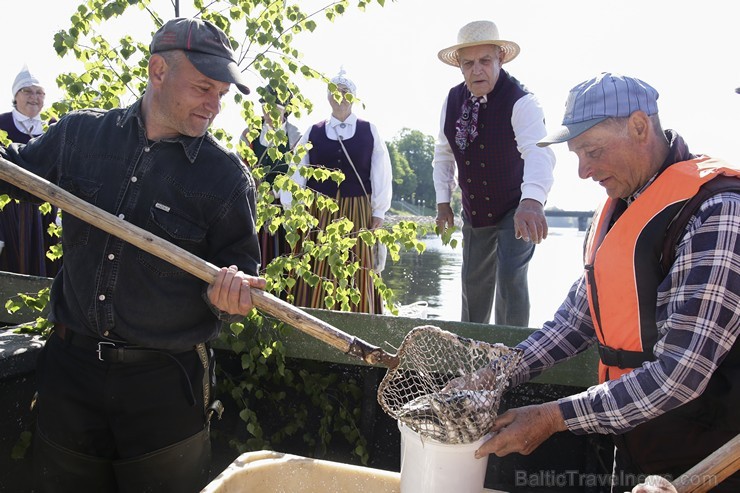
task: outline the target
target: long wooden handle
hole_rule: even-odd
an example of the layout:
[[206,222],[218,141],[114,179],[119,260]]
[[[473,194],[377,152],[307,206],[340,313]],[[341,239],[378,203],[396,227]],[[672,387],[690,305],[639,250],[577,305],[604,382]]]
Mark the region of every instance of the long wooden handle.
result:
[[740,469],[740,433],[732,439],[674,481],[673,484],[678,493],[703,493],[709,491],[720,483],[725,479]]
[[[220,269],[216,266],[177,246],[143,229],[100,209],[38,176],[31,173],[9,161],[0,157],[0,178],[54,205],[88,223],[178,267],[210,284],[214,282]],[[251,291],[253,304],[260,310],[348,354],[358,357],[371,364],[380,364],[387,367],[395,367],[398,363],[397,357],[344,332],[294,306],[264,291],[255,289]]]

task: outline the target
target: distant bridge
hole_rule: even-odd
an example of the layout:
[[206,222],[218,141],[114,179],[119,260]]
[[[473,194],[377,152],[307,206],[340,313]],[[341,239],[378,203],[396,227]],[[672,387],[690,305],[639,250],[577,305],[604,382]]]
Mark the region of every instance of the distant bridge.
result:
[[579,231],[584,231],[586,230],[593,215],[595,211],[576,211],[556,210],[546,209],[545,212],[546,217],[573,217],[577,218],[578,226]]

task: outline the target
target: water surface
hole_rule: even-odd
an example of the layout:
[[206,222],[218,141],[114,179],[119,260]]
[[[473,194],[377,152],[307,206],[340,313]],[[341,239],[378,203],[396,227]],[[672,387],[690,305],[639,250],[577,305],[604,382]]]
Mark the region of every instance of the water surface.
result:
[[[421,256],[413,252],[402,252],[399,262],[394,263],[389,259],[383,274],[386,284],[394,290],[399,305],[408,305],[418,302],[425,302],[429,305],[426,311],[428,319],[459,321],[461,301],[460,272],[462,260],[461,236],[456,236],[459,245],[455,248],[443,245],[439,237],[425,238],[426,250]],[[585,233],[574,228],[550,228],[548,238],[536,247],[529,269],[528,277],[531,303],[530,327],[538,327],[551,318],[565,297],[571,285],[580,275],[582,268],[582,246]]]

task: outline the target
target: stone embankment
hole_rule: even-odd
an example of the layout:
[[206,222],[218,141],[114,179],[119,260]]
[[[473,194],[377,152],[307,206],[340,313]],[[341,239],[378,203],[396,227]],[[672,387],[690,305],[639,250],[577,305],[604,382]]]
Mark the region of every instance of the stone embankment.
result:
[[428,216],[404,215],[388,214],[385,216],[384,225],[387,226],[391,226],[399,223],[402,221],[411,221],[424,226],[430,227],[434,227],[434,217]]
[[[407,215],[387,214],[384,221],[384,226],[392,226],[402,221],[411,221],[425,227],[433,229],[435,226],[435,217],[431,216]],[[461,228],[462,222],[459,217],[455,217],[455,223],[458,228]]]

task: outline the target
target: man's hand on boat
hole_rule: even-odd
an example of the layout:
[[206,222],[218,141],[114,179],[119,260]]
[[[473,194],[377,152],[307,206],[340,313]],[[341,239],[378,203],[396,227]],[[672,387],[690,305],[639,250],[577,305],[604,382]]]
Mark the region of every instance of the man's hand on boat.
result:
[[233,265],[227,268],[221,268],[215,280],[208,288],[208,296],[210,301],[215,307],[224,312],[234,315],[242,315],[246,316],[253,308],[251,293],[252,288],[264,290],[266,283],[265,278],[250,276],[239,270]]

